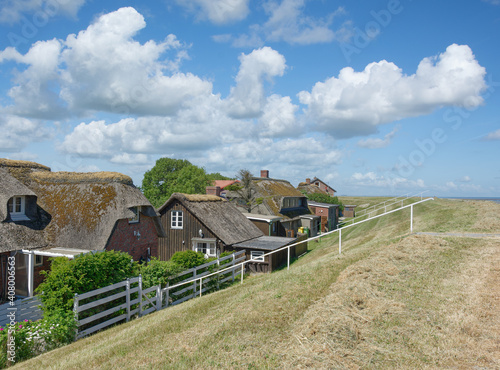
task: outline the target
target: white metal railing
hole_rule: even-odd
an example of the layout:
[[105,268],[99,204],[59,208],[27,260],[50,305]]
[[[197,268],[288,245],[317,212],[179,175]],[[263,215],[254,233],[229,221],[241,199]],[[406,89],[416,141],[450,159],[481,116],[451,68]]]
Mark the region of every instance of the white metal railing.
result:
[[390,199],[375,205],[363,210],[359,211],[355,217],[347,221],[342,223],[341,226],[346,225],[350,222],[354,223],[358,220],[365,216],[368,216],[368,218],[372,215],[382,210],[386,213],[388,208],[390,209],[390,207],[401,204],[401,207],[404,206],[404,201],[420,197],[421,201],[423,198],[423,194],[427,192],[428,190],[411,195],[409,195],[410,193]]
[[[423,203],[430,200],[434,200],[434,198],[426,198],[416,202],[372,217],[364,220],[359,221],[356,223],[339,228],[320,235],[303,240],[299,242],[288,245],[267,253],[266,253],[258,258],[266,257],[270,255],[287,249],[288,254],[287,263],[287,270],[290,266],[290,248],[299,245],[299,244],[321,238],[334,233],[339,232],[339,254],[342,252],[341,235],[343,229],[357,225],[404,209],[409,208],[411,209],[410,220],[410,232],[413,232],[413,206]],[[203,283],[203,279],[206,279],[214,275],[225,272],[225,270],[234,269],[238,264],[229,268],[220,270],[214,273],[206,275],[196,279],[200,281],[200,287]],[[253,259],[240,262],[241,270],[241,283],[243,283],[244,271],[244,267],[247,263],[258,262]],[[183,282],[172,286],[169,288],[172,289],[191,282]],[[202,290],[200,290],[200,298],[202,294]]]

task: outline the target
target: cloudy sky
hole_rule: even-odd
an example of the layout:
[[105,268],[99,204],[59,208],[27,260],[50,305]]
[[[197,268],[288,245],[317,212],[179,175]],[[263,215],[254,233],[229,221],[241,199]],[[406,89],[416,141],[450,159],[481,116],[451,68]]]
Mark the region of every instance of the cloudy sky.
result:
[[36,161],[61,171],[117,171],[130,175],[139,186],[145,173],[161,156],[186,159],[208,171],[233,176],[243,167],[258,175],[261,169],[269,169],[271,177],[287,179],[295,185],[309,177],[319,177],[335,188],[340,195],[398,195],[428,190],[431,196],[500,196],[500,2],[496,0],[439,1],[383,0],[336,1],[332,0],[168,0],[158,1],[22,0],[0,0],[0,157]]

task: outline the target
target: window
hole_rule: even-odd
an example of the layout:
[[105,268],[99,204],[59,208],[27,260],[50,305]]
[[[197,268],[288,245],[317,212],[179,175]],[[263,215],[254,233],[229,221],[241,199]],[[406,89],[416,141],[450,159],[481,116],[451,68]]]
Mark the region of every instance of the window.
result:
[[216,249],[216,240],[214,239],[208,239],[194,238],[192,239],[193,243],[193,249],[194,251],[203,253],[206,257],[216,257],[217,254]]
[[43,265],[43,256],[39,255],[35,255],[35,266],[39,266]]
[[26,200],[24,196],[15,196],[17,197],[12,197],[8,202],[8,209],[12,220],[14,221],[29,220],[25,213],[25,206]]
[[264,252],[262,251],[251,251],[251,256],[250,254],[251,260],[256,261],[263,262],[265,261]]
[[141,207],[132,207],[131,210],[136,215],[133,217],[129,218],[129,223],[136,223],[140,222],[140,215]]
[[181,211],[172,211],[171,216],[171,228],[174,229],[182,229],[183,227],[183,212]]

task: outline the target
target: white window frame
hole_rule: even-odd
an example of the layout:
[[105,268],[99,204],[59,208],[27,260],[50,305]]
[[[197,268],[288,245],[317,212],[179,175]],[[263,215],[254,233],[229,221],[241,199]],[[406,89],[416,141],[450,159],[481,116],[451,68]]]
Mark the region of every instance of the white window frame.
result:
[[[26,208],[26,197],[24,196],[15,196],[11,198],[10,197],[8,204],[8,208],[10,216],[13,221],[19,221],[28,220],[30,219],[27,217],[25,212]],[[19,205],[19,211],[16,210],[18,205]],[[17,200],[19,200],[20,204],[18,204]]]
[[252,261],[261,262],[265,262],[265,258],[264,256],[265,252],[263,251],[251,251],[250,253],[250,257]]
[[[203,253],[207,257],[217,257],[216,239],[206,238],[192,238],[193,248],[194,251]],[[205,251],[201,250],[203,248],[202,244],[206,244],[206,246]]]
[[35,253],[35,266],[42,266],[43,264],[43,256],[41,255],[36,255]]
[[135,206],[137,207],[131,207],[131,211],[135,213],[135,216],[128,219],[128,223],[130,224],[135,223],[139,223],[140,221],[140,217],[141,207],[139,206]]
[[174,210],[172,211],[171,212],[171,229],[183,229],[183,222],[184,220],[183,215],[183,211],[179,210]]

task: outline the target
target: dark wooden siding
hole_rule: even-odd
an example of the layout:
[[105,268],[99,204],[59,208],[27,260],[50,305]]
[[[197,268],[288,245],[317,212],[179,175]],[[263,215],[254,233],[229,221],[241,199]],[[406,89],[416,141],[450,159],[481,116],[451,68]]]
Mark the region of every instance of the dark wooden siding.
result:
[[[175,201],[161,212],[161,221],[167,236],[163,238],[159,238],[159,260],[169,260],[175,252],[179,251],[192,250],[192,238],[199,238],[199,230],[201,229],[205,238],[218,238],[213,234],[186,208],[179,202]],[[171,229],[171,214],[174,210],[183,212],[183,229]],[[220,247],[220,243],[216,246]]]
[[269,225],[266,221],[254,220],[251,219],[250,221],[261,230],[264,234],[265,235],[270,235],[269,232]]

